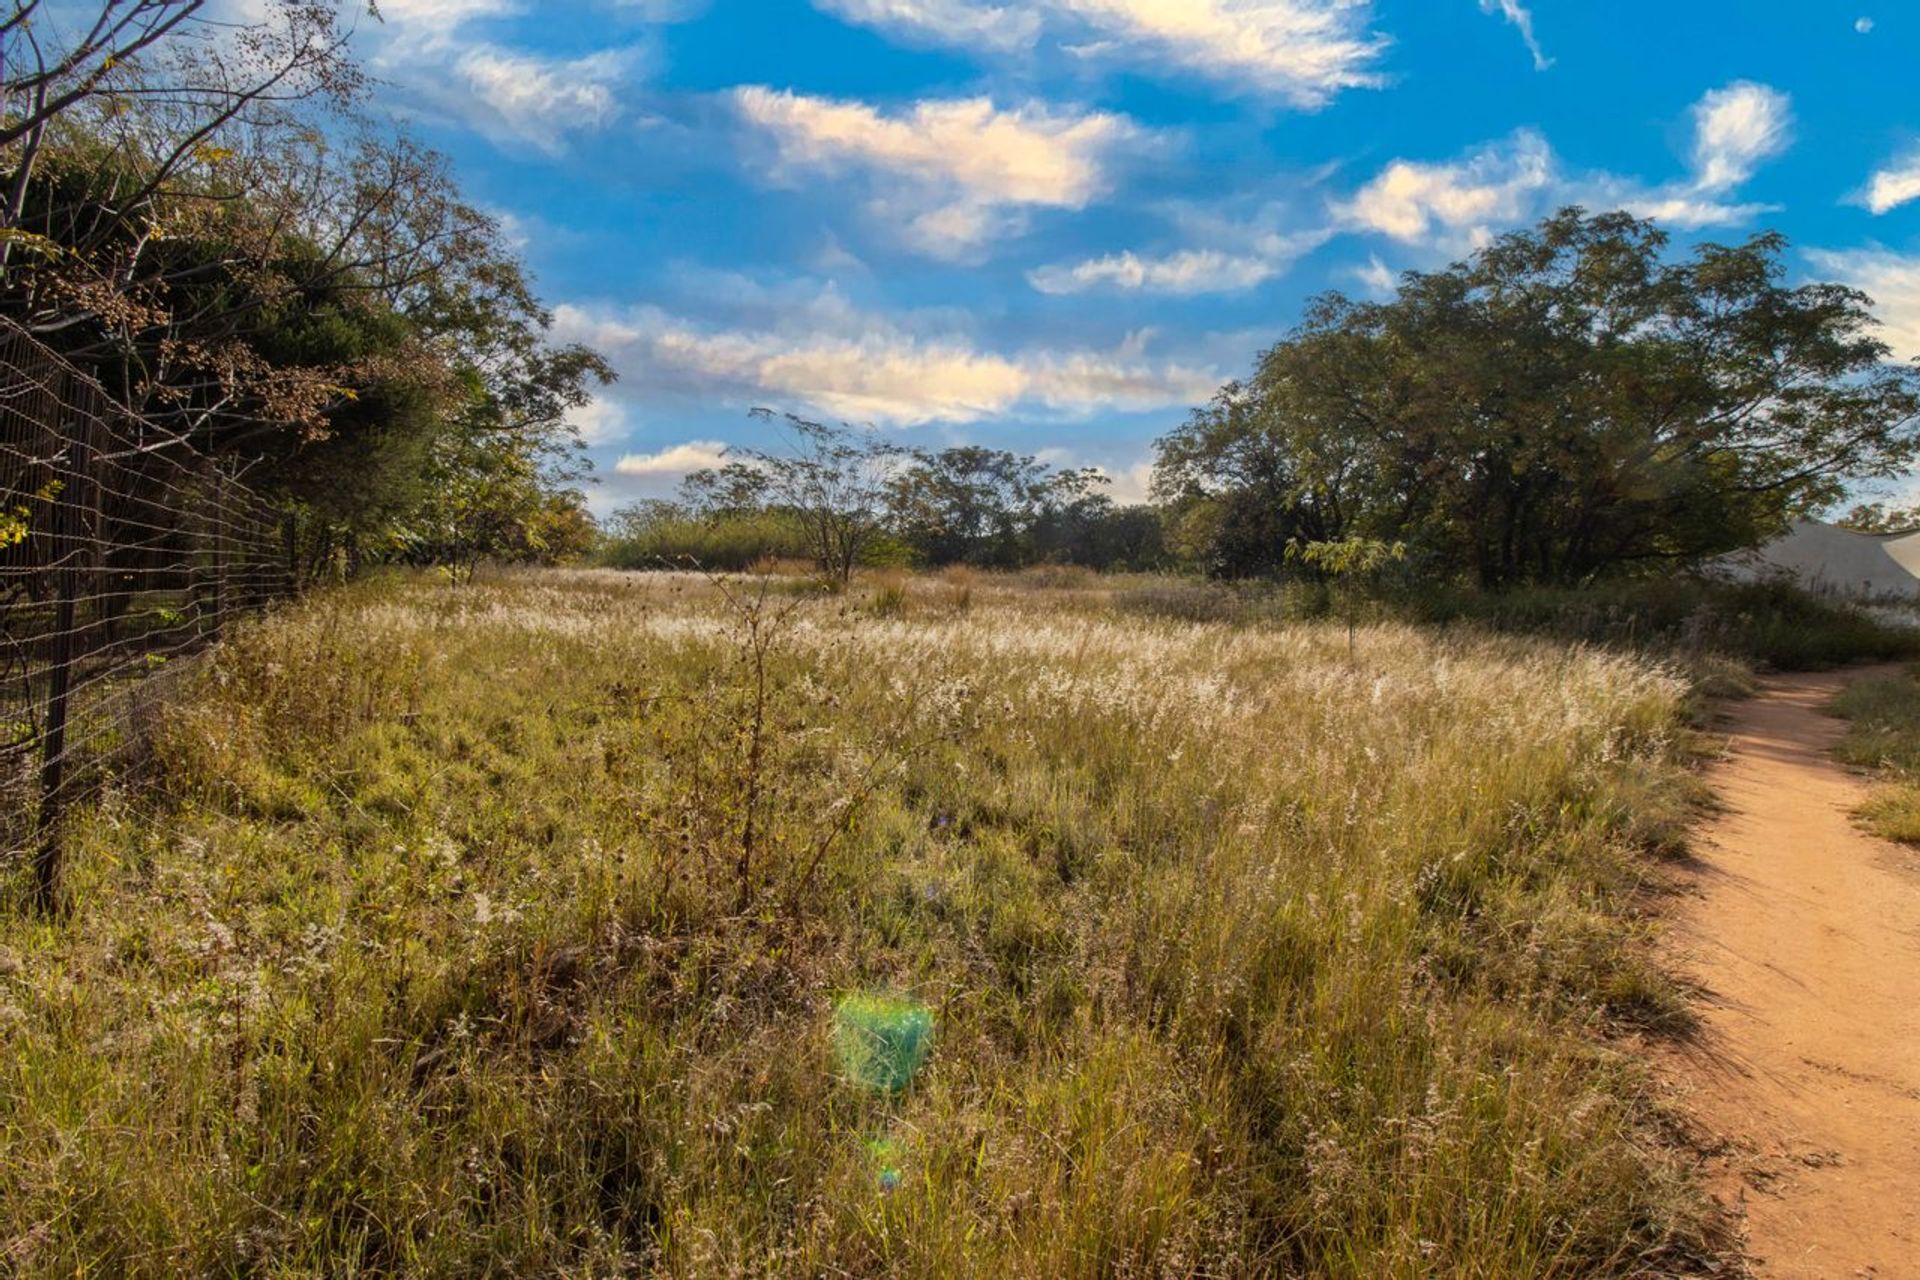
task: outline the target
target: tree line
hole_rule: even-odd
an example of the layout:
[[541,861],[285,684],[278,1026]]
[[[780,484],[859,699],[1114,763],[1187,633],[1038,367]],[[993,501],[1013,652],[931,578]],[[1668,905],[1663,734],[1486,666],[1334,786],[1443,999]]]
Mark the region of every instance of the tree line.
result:
[[777,425],[777,447],[731,449],[724,465],[689,473],[674,500],[648,499],[618,510],[607,525],[607,560],[633,569],[691,560],[709,568],[740,569],[765,559],[796,558],[808,561],[842,584],[862,565],[1012,569],[1046,561],[1107,569],[1151,569],[1168,563],[1159,514],[1149,506],[1117,504],[1107,491],[1110,479],[1096,468],[1054,468],[1031,456],[971,444],[930,451],[891,442],[861,428],[756,410],[756,416]]
[[[1096,470],[1053,470],[1032,457],[973,445],[928,452],[885,443],[868,431],[787,418],[784,450],[735,450],[726,465],[689,476],[677,501],[645,502],[621,511],[611,527],[613,560],[636,565],[679,553],[734,567],[768,555],[804,555],[841,580],[860,562],[1007,568],[1046,561],[1143,570],[1177,564],[1223,578],[1387,579],[1494,590],[1672,573],[1763,542],[1840,502],[1857,483],[1906,473],[1920,448],[1920,370],[1893,362],[1864,293],[1833,283],[1788,284],[1785,239],[1772,232],[1674,254],[1667,234],[1647,219],[1569,208],[1439,271],[1404,273],[1391,300],[1364,302],[1333,291],[1311,301],[1298,327],[1258,357],[1257,367],[1156,442],[1152,505],[1115,505]],[[1912,514],[1863,505],[1842,519],[1861,527],[1913,526]]]

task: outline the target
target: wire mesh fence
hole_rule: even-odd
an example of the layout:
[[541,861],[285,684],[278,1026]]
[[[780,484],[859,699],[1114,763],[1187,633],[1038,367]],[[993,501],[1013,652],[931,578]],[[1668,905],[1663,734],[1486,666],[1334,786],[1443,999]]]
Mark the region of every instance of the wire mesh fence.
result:
[[154,679],[211,642],[231,620],[293,594],[298,577],[291,518],[238,479],[231,468],[129,412],[93,380],[9,322],[0,321],[0,868],[15,873],[30,866],[34,895],[49,902],[57,884],[67,817],[130,774],[137,761],[140,717],[152,699]]

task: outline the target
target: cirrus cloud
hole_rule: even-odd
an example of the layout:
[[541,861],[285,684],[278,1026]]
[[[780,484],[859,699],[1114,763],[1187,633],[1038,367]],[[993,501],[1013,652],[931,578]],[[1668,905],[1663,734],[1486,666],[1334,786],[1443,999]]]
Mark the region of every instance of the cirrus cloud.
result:
[[[623,116],[622,92],[645,71],[654,53],[647,38],[571,57],[498,39],[531,11],[521,0],[381,0],[378,23],[367,29],[369,67],[395,84],[397,110],[467,128],[501,145],[530,146],[549,155],[563,154],[574,136],[603,129]],[[643,20],[657,23],[683,20],[699,12],[699,0],[618,0]]]
[[1060,46],[1083,62],[1183,74],[1241,93],[1282,100],[1302,109],[1318,109],[1343,90],[1381,86],[1386,80],[1374,68],[1388,41],[1369,31],[1371,0],[1008,0],[1000,4],[971,4],[961,0],[815,0],[815,5],[842,18],[920,43],[931,41],[956,47],[1019,51],[1035,48],[1044,31],[1059,36]]
[[982,47],[998,50],[1015,50],[1032,46],[1040,35],[1041,16],[1031,8],[1014,5],[979,4],[971,0],[816,0],[817,6],[849,22],[897,32],[911,42]]
[[1544,71],[1552,67],[1552,59],[1546,57],[1535,33],[1532,12],[1516,0],[1480,0],[1480,7],[1484,13],[1491,14],[1498,12],[1519,32],[1533,60],[1536,70]]
[[1042,293],[1071,294],[1102,288],[1181,295],[1237,291],[1252,288],[1277,274],[1282,267],[1265,259],[1210,250],[1185,250],[1157,257],[1142,257],[1130,251],[1068,265],[1049,265],[1029,272],[1029,282]]

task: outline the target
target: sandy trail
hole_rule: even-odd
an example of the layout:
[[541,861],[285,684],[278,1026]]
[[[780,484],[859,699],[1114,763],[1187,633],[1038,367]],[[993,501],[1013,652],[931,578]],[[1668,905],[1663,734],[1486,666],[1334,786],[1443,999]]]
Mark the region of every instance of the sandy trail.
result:
[[1673,933],[1683,968],[1704,987],[1705,1036],[1682,1056],[1680,1079],[1702,1128],[1727,1140],[1709,1161],[1715,1193],[1743,1213],[1757,1274],[1769,1278],[1909,1280],[1920,1276],[1920,856],[1857,830],[1849,815],[1868,785],[1827,755],[1844,728],[1822,710],[1844,684],[1876,670],[1774,679],[1757,698],[1732,708],[1730,753],[1709,775],[1726,808],[1703,829],[1692,874],[1698,891],[1685,905]]

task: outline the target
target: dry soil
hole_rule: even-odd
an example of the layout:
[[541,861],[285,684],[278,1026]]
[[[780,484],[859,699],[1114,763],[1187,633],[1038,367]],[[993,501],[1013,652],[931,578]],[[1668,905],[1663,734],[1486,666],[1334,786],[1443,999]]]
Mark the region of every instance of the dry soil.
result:
[[1683,1055],[1678,1078],[1708,1144],[1709,1178],[1717,1194],[1742,1216],[1755,1272],[1769,1280],[1920,1279],[1920,855],[1862,832],[1850,817],[1870,783],[1836,763],[1829,754],[1843,727],[1824,710],[1844,683],[1875,672],[1857,670],[1770,680],[1757,698],[1729,708],[1730,749],[1709,777],[1724,806],[1703,830],[1689,874],[1692,889],[1672,934],[1682,966],[1704,991],[1704,1034]]

